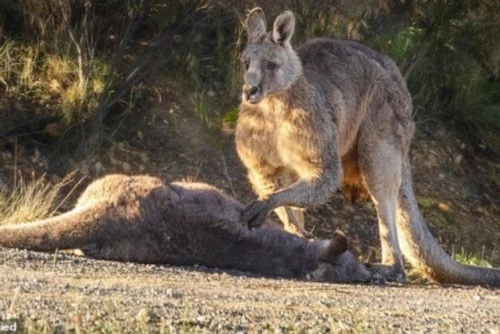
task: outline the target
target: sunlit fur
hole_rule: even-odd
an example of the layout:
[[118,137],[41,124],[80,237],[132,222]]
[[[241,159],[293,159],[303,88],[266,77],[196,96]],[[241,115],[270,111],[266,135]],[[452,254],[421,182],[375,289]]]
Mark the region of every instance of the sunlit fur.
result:
[[[297,208],[324,204],[341,185],[352,200],[369,194],[377,208],[382,254],[383,271],[387,279],[405,281],[403,255],[427,277],[442,282],[500,285],[500,272],[496,270],[459,265],[448,256],[433,238],[418,210],[411,185],[411,175],[408,153],[415,126],[412,117],[412,100],[400,71],[392,60],[357,42],[322,38],[310,40],[295,51],[291,45],[295,22],[293,12],[287,11],[278,16],[268,32],[265,16],[259,7],[250,12],[247,20],[248,46],[242,54],[246,64],[250,64],[244,75],[245,84],[260,88],[249,100],[247,93],[243,95],[236,132],[236,145],[239,156],[248,171],[248,177],[259,198],[244,211],[244,220],[253,226],[258,226],[268,210],[276,209],[287,230],[303,230],[303,217]],[[280,66],[272,71],[263,65],[271,60]],[[281,210],[282,206],[290,206],[287,211]]]
[[330,282],[365,282],[371,279],[372,274],[347,251],[347,241],[341,233],[335,233],[330,240],[310,241],[277,229],[267,227],[251,230],[241,224],[241,216],[244,206],[233,198],[208,184],[183,182],[164,183],[159,178],[143,175],[139,176],[109,175],[92,183],[80,197],[74,209],[56,217],[30,223],[0,226],[0,247],[23,248],[42,251],[53,251],[57,249],[80,249],[84,255],[98,259],[160,264],[183,265],[197,264],[212,267],[236,269],[266,276],[311,279]]

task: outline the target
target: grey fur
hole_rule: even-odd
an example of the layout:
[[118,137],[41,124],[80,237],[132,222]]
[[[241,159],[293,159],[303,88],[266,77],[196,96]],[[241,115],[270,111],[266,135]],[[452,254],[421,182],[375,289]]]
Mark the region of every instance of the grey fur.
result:
[[57,249],[80,249],[87,256],[100,259],[146,263],[182,265],[200,264],[210,267],[227,268],[246,271],[265,276],[310,279],[331,282],[367,282],[372,276],[365,266],[357,262],[347,249],[347,241],[342,234],[336,232],[331,240],[310,241],[277,229],[265,228],[250,230],[241,224],[241,217],[244,206],[239,202],[211,186],[200,183],[177,182],[166,184],[156,177],[141,176],[109,175],[92,183],[81,196],[73,210],[55,217],[31,223],[0,226],[0,247],[23,248],[42,251],[51,251]]
[[412,190],[409,157],[409,149],[414,130],[411,97],[399,70],[392,60],[356,42],[321,38],[310,40],[295,51],[289,41],[293,32],[293,14],[288,11],[277,17],[271,32],[265,33],[265,15],[259,7],[249,13],[248,34],[260,38],[250,38],[242,56],[245,67],[243,93],[236,133],[237,152],[248,171],[248,176],[259,199],[247,207],[244,213],[244,221],[251,226],[259,226],[269,210],[275,210],[288,231],[299,233],[304,230],[302,208],[324,203],[341,185],[351,198],[366,194],[371,197],[377,208],[382,252],[382,265],[378,267],[388,279],[405,280],[402,254],[428,277],[439,282],[500,285],[500,271],[459,265],[448,256],[433,238],[419,212]]

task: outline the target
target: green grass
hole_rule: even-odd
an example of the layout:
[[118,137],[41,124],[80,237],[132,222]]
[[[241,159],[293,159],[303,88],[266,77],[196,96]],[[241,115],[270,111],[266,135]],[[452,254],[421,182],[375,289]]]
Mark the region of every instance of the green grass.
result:
[[235,126],[238,119],[238,110],[237,108],[233,108],[224,113],[222,120],[224,126],[229,129],[233,129]]
[[[462,233],[463,233],[457,225],[451,221],[451,218],[447,211],[440,208],[440,202],[432,197],[418,196],[417,199],[419,207],[424,215],[429,224],[436,228],[441,233],[448,234],[449,237],[459,239]],[[465,264],[493,268],[492,264],[485,258],[485,248],[482,249],[481,254],[466,252],[463,247],[459,251],[455,250],[454,245],[452,245],[451,254],[452,258],[458,262]]]
[[99,98],[104,91],[108,65],[98,60],[94,60],[88,64],[86,72],[81,78],[77,59],[71,52],[67,52],[62,47],[60,53],[42,52],[38,46],[25,44],[13,39],[8,39],[0,45],[0,85],[3,85],[8,97],[15,100],[28,101],[43,107],[41,112],[48,116],[57,116],[68,124],[76,120],[81,121],[89,116],[92,110],[97,107]]
[[463,249],[460,250],[460,252],[456,252],[452,249],[452,258],[456,261],[463,264],[479,266],[489,268],[493,268],[493,266],[488,260],[484,258],[484,250],[485,252],[484,246],[481,254],[474,254],[467,252]]
[[218,121],[214,111],[213,110],[209,101],[210,97],[203,91],[196,91],[190,95],[193,108],[194,114],[201,120],[209,127],[218,127]]

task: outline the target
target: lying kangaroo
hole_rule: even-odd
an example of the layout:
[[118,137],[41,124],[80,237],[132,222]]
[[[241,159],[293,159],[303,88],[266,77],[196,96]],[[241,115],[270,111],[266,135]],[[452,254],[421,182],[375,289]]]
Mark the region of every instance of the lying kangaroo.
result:
[[383,263],[378,267],[387,279],[405,280],[402,254],[428,278],[440,282],[500,285],[500,271],[458,264],[450,258],[431,235],[419,211],[412,188],[409,149],[414,130],[412,115],[412,100],[400,71],[392,60],[356,42],[314,38],[295,51],[290,42],[295,26],[293,12],[287,11],[277,17],[271,31],[267,32],[265,15],[259,7],[250,12],[247,21],[248,43],[242,55],[244,70],[244,84],[236,135],[236,146],[240,158],[248,170],[248,177],[259,198],[244,210],[244,221],[251,226],[259,226],[269,210],[275,210],[288,231],[294,231],[294,222],[299,231],[303,230],[303,216],[300,208],[324,203],[341,184],[354,195],[368,192],[377,208]]
[[159,264],[186,265],[198,264],[212,267],[236,269],[266,276],[306,279],[331,282],[368,282],[372,276],[365,266],[357,262],[355,258],[347,249],[347,239],[340,233],[335,233],[331,240],[310,241],[277,229],[267,228],[250,230],[240,223],[244,205],[213,187],[205,184],[178,182],[167,184],[155,177],[141,176],[109,175],[92,183],[80,197],[74,209],[61,215],[31,223],[0,226],[0,247],[23,248],[40,251],[51,251],[57,249],[79,249],[87,256],[98,259]]

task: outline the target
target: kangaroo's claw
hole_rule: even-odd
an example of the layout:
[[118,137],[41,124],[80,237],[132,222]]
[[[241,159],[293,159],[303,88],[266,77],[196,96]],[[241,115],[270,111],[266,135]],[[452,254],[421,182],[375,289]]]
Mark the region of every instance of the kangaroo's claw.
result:
[[268,202],[260,200],[256,200],[249,204],[246,208],[243,213],[242,218],[243,224],[247,224],[249,228],[255,228],[261,226],[264,222],[267,215],[269,211],[270,206]]

